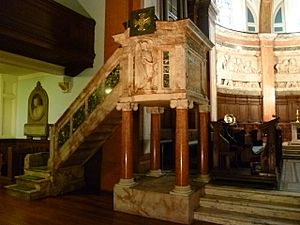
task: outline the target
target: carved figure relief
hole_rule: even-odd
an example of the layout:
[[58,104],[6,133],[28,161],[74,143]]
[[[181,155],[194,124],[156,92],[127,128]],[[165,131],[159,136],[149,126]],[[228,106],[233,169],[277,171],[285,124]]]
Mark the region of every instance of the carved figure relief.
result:
[[252,65],[252,61],[251,60],[235,57],[237,58],[232,57],[229,55],[225,55],[224,54],[223,59],[220,60],[220,66],[218,67],[219,69],[231,72],[242,73],[257,73],[258,71],[256,67]]
[[152,49],[152,42],[150,41],[145,41],[145,40],[137,43],[136,48],[136,58],[135,56],[136,62],[135,61],[136,70],[135,83],[135,87],[139,89],[145,89],[154,88],[155,77],[154,70],[154,63]]
[[279,63],[275,64],[275,72],[279,73],[280,74],[291,74],[300,73],[300,68],[297,64],[297,62],[295,58],[284,58],[286,59],[282,59]]

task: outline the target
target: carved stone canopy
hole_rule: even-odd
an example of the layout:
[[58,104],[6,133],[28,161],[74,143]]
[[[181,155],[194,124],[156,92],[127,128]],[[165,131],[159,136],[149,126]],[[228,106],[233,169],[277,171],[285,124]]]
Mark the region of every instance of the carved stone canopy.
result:
[[28,102],[28,111],[27,124],[24,125],[24,133],[26,136],[30,138],[35,137],[48,137],[49,132],[48,129],[48,96],[46,91],[42,87],[40,82],[38,81],[35,88],[34,88],[29,97]]

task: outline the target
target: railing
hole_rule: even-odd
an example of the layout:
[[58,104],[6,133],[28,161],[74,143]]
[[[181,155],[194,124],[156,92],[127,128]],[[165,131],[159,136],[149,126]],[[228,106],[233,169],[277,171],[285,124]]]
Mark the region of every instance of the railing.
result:
[[[96,109],[102,104],[108,95],[112,92],[119,82],[120,78],[120,70],[121,70],[119,57],[120,57],[122,49],[118,49],[115,52],[96,75],[94,76],[88,84],[55,124],[50,128],[50,140],[51,138],[50,147],[50,158],[48,163],[48,167],[52,168],[54,161],[68,145],[73,136],[81,132],[79,131],[83,126],[84,122],[95,113]],[[79,146],[80,142],[76,147],[76,144],[72,142],[72,147],[73,149]],[[82,138],[85,134],[80,136]],[[96,124],[92,124],[91,126]]]

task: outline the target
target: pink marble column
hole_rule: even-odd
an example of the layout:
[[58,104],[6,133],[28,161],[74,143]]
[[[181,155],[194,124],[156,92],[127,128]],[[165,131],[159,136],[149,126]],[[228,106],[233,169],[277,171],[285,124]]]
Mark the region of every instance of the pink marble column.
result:
[[122,110],[122,139],[121,160],[121,169],[120,180],[118,184],[122,186],[131,186],[135,185],[135,183],[133,177],[133,115],[132,110],[137,110],[137,106],[135,104],[128,102],[124,103],[118,103],[117,108],[118,110]]
[[171,108],[176,108],[176,120],[175,153],[175,187],[171,193],[177,195],[188,195],[192,192],[191,188],[189,184],[189,157],[188,134],[188,112],[189,104],[188,100],[171,100]]
[[209,177],[208,156],[208,128],[209,118],[208,120],[209,106],[207,105],[200,105],[199,108],[199,112],[198,117],[199,115],[198,124],[198,135],[199,133],[198,142],[198,169],[199,177],[195,179],[197,180],[196,181],[204,182],[208,182],[209,181]]
[[150,172],[146,175],[151,176],[158,177],[164,175],[161,171],[161,162],[160,157],[161,159],[160,152],[160,132],[161,128],[160,117],[161,113],[163,113],[163,108],[159,107],[147,107],[147,112],[152,114],[151,115],[151,128],[150,155]]
[[263,34],[259,34],[261,51],[262,71],[262,85],[263,107],[263,121],[267,121],[271,120],[276,113],[275,100],[276,102],[275,87],[274,63],[274,54],[273,50],[274,46],[274,40],[276,36],[276,34],[272,34],[262,33]]

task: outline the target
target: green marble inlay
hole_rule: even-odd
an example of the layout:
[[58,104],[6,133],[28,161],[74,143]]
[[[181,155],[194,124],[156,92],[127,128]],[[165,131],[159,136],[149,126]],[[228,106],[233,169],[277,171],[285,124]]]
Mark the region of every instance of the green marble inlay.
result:
[[100,89],[98,88],[89,96],[88,101],[88,112],[89,114],[94,111],[94,110],[101,101],[101,98]]
[[113,88],[118,84],[120,76],[120,65],[118,64],[107,77],[105,80],[105,92],[106,94],[110,93]]
[[169,63],[170,65],[169,58],[169,51],[163,51],[163,87],[165,88],[169,88],[170,86],[170,67]]
[[70,121],[63,126],[65,127],[62,127],[59,131],[58,140],[58,144],[61,146],[69,139],[70,135]]
[[85,118],[84,105],[82,105],[75,113],[73,116],[73,126],[72,130],[74,133],[83,122],[84,122]]

